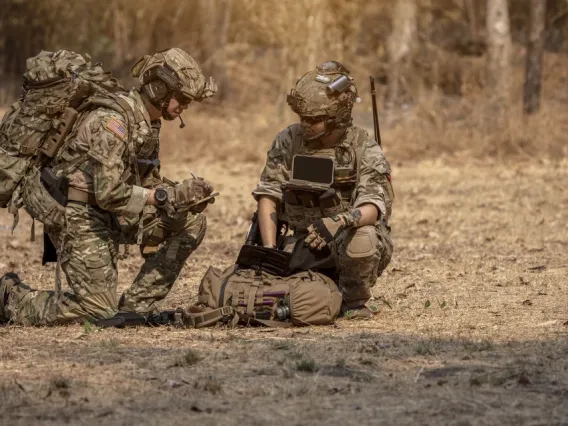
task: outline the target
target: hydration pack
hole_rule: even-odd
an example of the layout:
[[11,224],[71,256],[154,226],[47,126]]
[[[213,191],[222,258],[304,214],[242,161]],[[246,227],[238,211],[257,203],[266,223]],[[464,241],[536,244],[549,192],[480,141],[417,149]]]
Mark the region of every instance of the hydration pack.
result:
[[[41,51],[38,55],[27,60],[20,99],[12,105],[0,123],[0,208],[11,207],[11,211],[15,213],[24,203],[20,189],[25,176],[31,174],[30,180],[36,182],[41,170],[50,163],[60,150],[67,137],[72,131],[80,113],[96,103],[93,99],[111,99],[115,93],[127,93],[109,71],[104,71],[100,64],[91,64],[89,55],[81,55],[68,50],[60,50],[56,52]],[[50,215],[55,216],[62,213],[54,213],[58,206],[54,205],[49,208]]]

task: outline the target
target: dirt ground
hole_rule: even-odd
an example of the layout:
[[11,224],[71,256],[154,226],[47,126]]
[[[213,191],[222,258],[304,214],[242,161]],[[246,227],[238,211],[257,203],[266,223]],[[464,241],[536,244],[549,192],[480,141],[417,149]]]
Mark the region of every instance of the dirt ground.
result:
[[[186,421],[201,425],[428,424],[568,424],[568,317],[565,278],[568,273],[568,162],[484,163],[458,160],[451,162],[393,162],[396,197],[392,226],[396,247],[393,261],[374,288],[371,304],[379,309],[372,321],[339,321],[333,326],[281,330],[267,329],[227,329],[185,330],[172,328],[100,329],[86,325],[45,328],[0,327],[0,424],[163,424]],[[209,264],[224,266],[231,264],[243,239],[254,205],[249,194],[258,179],[261,163],[234,164],[193,161],[190,170],[210,178],[222,195],[208,210],[209,229],[206,239],[187,264],[163,307],[183,306],[192,302],[200,279]],[[15,270],[34,287],[53,288],[53,269],[40,267],[40,241],[29,242],[30,220],[25,216],[11,238],[11,218],[0,210],[0,273]],[[141,263],[136,252],[120,265],[120,289],[127,288]],[[175,178],[186,176],[189,169],[166,162],[165,175]]]

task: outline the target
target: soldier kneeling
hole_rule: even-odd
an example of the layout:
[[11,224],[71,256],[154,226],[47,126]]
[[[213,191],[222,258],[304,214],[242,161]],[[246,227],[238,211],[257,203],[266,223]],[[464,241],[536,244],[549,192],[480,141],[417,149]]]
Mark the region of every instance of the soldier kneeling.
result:
[[[261,175],[260,182],[252,194],[258,202],[258,219],[263,245],[291,251],[302,243],[318,256],[318,265],[332,269],[343,297],[342,312],[346,318],[369,317],[373,314],[365,305],[371,296],[370,290],[391,259],[393,246],[388,225],[394,195],[391,184],[391,170],[380,146],[362,129],[352,125],[352,108],[357,99],[357,90],[348,70],[337,62],[331,61],[322,64],[299,79],[287,100],[292,110],[299,115],[300,123],[291,125],[277,135],[268,152],[266,165]],[[316,192],[291,185],[293,163],[299,156],[325,158],[333,160],[332,200],[327,199]],[[277,220],[287,221],[292,233],[284,238],[277,236]]]
[[[213,188],[203,178],[188,179],[179,184],[161,177],[158,158],[161,118],[172,120],[179,117],[192,101],[200,101],[214,94],[217,89],[212,81],[207,82],[197,63],[183,50],[175,48],[142,57],[132,68],[132,75],[140,79],[141,88],[117,95],[81,113],[70,135],[50,166],[60,171],[68,183],[67,203],[64,208],[64,225],[59,229],[46,229],[50,239],[57,249],[61,265],[71,292],[34,290],[20,281],[15,274],[7,274],[0,280],[0,320],[21,324],[40,325],[61,324],[112,317],[118,310],[143,313],[151,310],[154,304],[168,294],[188,257],[200,245],[206,230],[206,219],[201,213],[207,203],[195,204],[210,196]],[[145,260],[131,287],[117,300],[117,255],[119,243],[141,244]]]

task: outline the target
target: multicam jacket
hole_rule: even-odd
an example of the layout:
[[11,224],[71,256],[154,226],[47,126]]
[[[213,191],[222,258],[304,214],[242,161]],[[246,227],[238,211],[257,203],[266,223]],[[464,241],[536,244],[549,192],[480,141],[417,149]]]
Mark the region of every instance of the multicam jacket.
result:
[[[100,107],[84,115],[57,158],[58,167],[64,168],[66,164],[80,161],[78,167],[68,175],[69,187],[94,195],[97,205],[103,209],[127,217],[134,217],[141,213],[149,195],[149,189],[161,183],[158,160],[160,120],[151,121],[146,108],[137,90],[132,90],[127,96],[120,95],[123,105],[130,107],[129,114],[120,113],[113,109]],[[141,180],[138,185],[131,166],[132,161],[136,161]],[[128,135],[129,121],[133,121],[130,126],[133,135]],[[132,145],[135,152],[131,153]]]
[[[259,184],[252,194],[257,201],[263,195],[272,197],[283,204],[283,196],[282,185],[291,179],[292,158],[298,154],[328,157],[333,159],[335,166],[334,186],[342,199],[342,211],[366,204],[373,204],[378,209],[381,218],[388,220],[391,214],[394,195],[391,183],[391,168],[377,142],[370,138],[366,131],[355,126],[349,127],[340,141],[333,147],[323,147],[319,141],[304,141],[302,125],[293,124],[278,134],[272,144],[267,155],[267,161],[261,176]],[[327,214],[313,209],[300,208],[286,204],[282,217],[296,229],[304,229],[314,220]]]

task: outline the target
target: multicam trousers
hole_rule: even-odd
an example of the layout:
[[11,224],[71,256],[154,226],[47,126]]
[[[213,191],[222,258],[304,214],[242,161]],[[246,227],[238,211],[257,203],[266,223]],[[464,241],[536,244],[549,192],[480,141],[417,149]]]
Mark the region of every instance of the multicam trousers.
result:
[[338,287],[342,293],[344,309],[356,308],[365,304],[371,297],[371,289],[375,284],[378,278],[386,268],[390,262],[393,250],[393,243],[387,228],[381,223],[374,226],[370,225],[348,230],[340,234],[336,242],[336,260],[339,274]]
[[61,266],[71,291],[65,292],[34,290],[25,284],[8,279],[0,283],[0,295],[6,293],[4,309],[0,309],[0,315],[14,323],[34,325],[63,324],[88,319],[92,320],[114,316],[118,309],[125,311],[147,312],[151,310],[154,303],[162,299],[168,294],[188,257],[200,244],[206,232],[206,218],[200,214],[185,214],[172,218],[154,211],[144,215],[143,246],[157,247],[145,256],[145,262],[130,288],[117,301],[117,256],[119,243],[135,243],[137,223],[121,227],[115,215],[98,208],[80,203],[70,202],[66,208],[67,225],[63,235],[47,231],[57,248],[62,236]]
[[[342,294],[343,302],[343,309],[351,309],[361,307],[371,298],[371,289],[375,284],[378,278],[386,268],[390,262],[393,250],[393,244],[387,228],[381,223],[346,230],[339,235],[332,246],[332,252],[333,260],[331,264],[335,264],[336,281]],[[285,239],[285,250],[291,251],[298,240],[304,239],[308,233],[299,231],[292,236]]]

